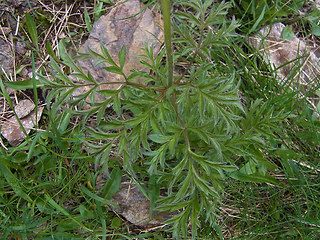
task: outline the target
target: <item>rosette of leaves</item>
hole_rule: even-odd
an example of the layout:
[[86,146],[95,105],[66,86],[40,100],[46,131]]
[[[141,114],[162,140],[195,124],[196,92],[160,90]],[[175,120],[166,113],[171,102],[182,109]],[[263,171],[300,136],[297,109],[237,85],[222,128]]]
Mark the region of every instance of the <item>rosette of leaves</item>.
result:
[[[246,106],[240,101],[239,88],[240,79],[231,55],[227,55],[226,49],[231,48],[238,36],[235,31],[239,24],[233,19],[228,19],[227,15],[230,4],[225,2],[217,3],[210,1],[194,0],[192,1],[178,1],[180,11],[175,11],[173,15],[174,21],[170,19],[170,6],[168,1],[162,1],[165,23],[165,42],[167,53],[163,51],[155,57],[152,46],[145,46],[145,54],[140,58],[147,70],[143,71],[133,71],[126,75],[123,70],[126,54],[125,45],[119,53],[119,61],[113,60],[107,50],[101,45],[102,55],[91,51],[91,57],[98,58],[100,63],[107,63],[106,71],[121,75],[123,79],[121,87],[117,90],[99,90],[99,85],[112,83],[99,83],[89,74],[84,74],[65,50],[63,44],[60,44],[60,54],[64,65],[73,70],[72,75],[85,81],[75,82],[68,77],[54,59],[50,60],[55,71],[54,82],[39,76],[44,84],[52,89],[47,98],[53,116],[57,113],[57,121],[64,122],[67,116],[82,115],[82,131],[90,135],[81,139],[89,148],[89,152],[95,156],[97,165],[103,165],[107,169],[115,164],[110,165],[110,153],[117,157],[120,166],[139,186],[150,200],[152,209],[155,205],[159,210],[173,212],[174,216],[167,222],[172,224],[175,237],[187,236],[190,222],[193,237],[197,236],[197,230],[203,221],[213,226],[216,222],[216,210],[223,193],[223,187],[228,177],[246,181],[276,183],[276,179],[267,172],[278,167],[264,158],[263,152],[267,141],[274,136],[277,121],[281,121],[283,113],[274,114],[272,107],[260,100]],[[90,90],[79,96],[71,97],[76,88],[90,85]],[[96,119],[96,128],[87,127],[85,123],[93,115]],[[97,91],[107,98],[102,102],[94,102],[94,95]],[[105,111],[111,107],[117,115],[108,116]],[[85,102],[90,105],[89,109],[81,109]],[[167,65],[162,60],[166,54]],[[175,48],[172,52],[171,39]],[[147,182],[143,186],[137,182]]]

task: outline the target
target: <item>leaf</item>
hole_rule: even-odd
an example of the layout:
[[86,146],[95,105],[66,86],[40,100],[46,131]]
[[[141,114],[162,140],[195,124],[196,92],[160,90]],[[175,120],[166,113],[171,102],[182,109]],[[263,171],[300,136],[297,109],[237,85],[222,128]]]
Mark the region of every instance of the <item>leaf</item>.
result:
[[112,141],[111,141],[103,147],[103,150],[102,155],[98,155],[97,158],[98,156],[97,160],[100,160],[99,163],[96,161],[96,165],[100,165],[99,164],[105,168],[105,172],[109,177],[109,168],[108,170],[109,164],[108,166],[110,155],[111,149],[114,142]]
[[236,171],[231,173],[230,172],[230,177],[231,177],[237,180],[249,182],[260,183],[269,183],[277,185],[279,184],[278,180],[276,180],[276,178],[266,174],[267,175],[262,175],[258,172],[257,172],[253,174],[245,174],[238,171]]
[[249,31],[248,34],[252,33],[252,32],[256,31],[257,28],[260,23],[264,17],[267,6],[268,5],[265,5],[259,17],[256,21],[255,23]]
[[87,127],[86,129],[90,135],[91,136],[96,139],[106,140],[104,139],[106,139],[118,137],[121,133],[122,132],[116,133],[107,133],[99,132],[91,128]]
[[179,190],[176,195],[175,197],[176,201],[180,200],[183,197],[187,195],[187,191],[188,189],[192,184],[191,180],[192,176],[191,171],[189,171],[186,178],[185,178],[180,186]]
[[92,29],[92,25],[90,17],[88,13],[86,5],[84,7],[84,18],[86,26],[87,29],[89,33],[90,33]]
[[56,213],[54,208],[41,198],[39,196],[35,201],[35,205],[36,205],[38,209],[41,213],[54,214]]
[[78,67],[74,61],[74,60],[68,53],[65,46],[65,39],[61,39],[58,45],[59,54],[64,63],[65,64],[71,68],[73,70],[78,73],[82,73],[81,69]]
[[172,212],[186,207],[190,204],[190,201],[185,201],[176,203],[170,204],[168,204],[164,206],[159,207],[158,209],[161,211],[166,211],[168,210]]
[[118,116],[121,116],[122,112],[121,109],[121,104],[120,100],[119,95],[115,95],[113,98],[113,108],[115,112],[116,112]]
[[32,41],[37,50],[39,50],[38,40],[38,36],[35,22],[31,15],[28,13],[25,14],[26,19],[26,23],[28,32],[30,35]]
[[36,74],[35,63],[34,54],[32,51],[32,75],[33,91],[35,107],[35,128],[38,128],[38,97],[37,85]]
[[49,56],[53,58],[56,62],[61,63],[61,61],[56,55],[53,49],[49,40],[47,40],[46,43],[46,48],[47,52],[49,55]]
[[[91,57],[95,58],[100,59],[96,64],[96,65],[100,65],[99,64],[104,62],[108,62],[108,60],[103,56],[94,51],[89,47],[88,46],[88,50],[89,52]],[[85,58],[86,58],[86,55],[79,55],[82,56]]]
[[117,66],[111,66],[107,67],[104,67],[102,68],[109,72],[121,75],[125,75],[124,74],[122,71],[122,69]]
[[15,163],[21,163],[26,162],[28,161],[28,157],[26,153],[24,152],[17,152],[13,157],[13,159],[11,161]]
[[158,121],[157,121],[155,116],[154,113],[149,116],[151,117],[149,117],[152,129],[156,134],[160,134],[161,132],[161,128]]
[[[10,81],[4,82],[4,85],[15,90],[20,90],[33,89],[33,78],[28,78],[30,79],[19,81]],[[36,84],[36,88],[42,87],[45,85],[38,80],[35,80]]]
[[195,192],[194,197],[192,203],[191,226],[192,224],[192,233],[193,239],[197,234],[197,228],[200,227],[199,216],[198,216],[201,209],[199,203],[198,198],[198,194],[196,193]]
[[211,186],[209,182],[199,176],[199,173],[197,173],[194,167],[195,166],[192,166],[192,170],[193,178],[195,185],[199,191],[203,193],[208,196],[212,196],[218,199],[220,198],[220,197],[217,191]]
[[160,162],[161,167],[164,168],[165,157],[165,153],[166,153],[168,147],[168,143],[164,143],[160,148],[155,151],[151,152],[151,154],[149,152],[149,155],[155,155],[154,156],[151,160],[149,170],[148,168],[148,172],[151,176],[157,169],[158,171],[158,163]]
[[121,183],[122,172],[118,169],[114,168],[116,169],[113,169],[110,175],[110,179],[108,179],[104,187],[103,186],[103,191],[102,195],[105,199],[109,199],[119,190]]
[[108,63],[112,65],[113,66],[117,66],[117,65],[113,60],[108,51],[101,42],[100,45],[101,51]]
[[115,90],[107,89],[102,90],[96,91],[106,97],[109,97],[114,96],[118,94],[119,94],[119,93],[121,89]]
[[104,130],[108,130],[112,129],[112,130],[124,127],[125,125],[125,123],[116,119],[112,118],[107,121],[102,120],[99,125],[99,129],[100,128]]
[[169,146],[169,150],[172,156],[176,155],[175,154],[175,151],[178,143],[180,139],[181,133],[182,135],[182,131],[177,132],[175,135],[174,135],[170,141]]
[[58,204],[47,194],[45,194],[45,197],[48,202],[59,211],[76,223],[76,224],[85,229],[88,231],[93,232],[93,230],[88,228],[83,224],[80,222],[74,217]]
[[61,117],[62,118],[58,126],[58,131],[59,129],[60,134],[64,134],[70,122],[71,116],[71,114],[69,113],[63,113]]
[[97,195],[93,193],[85,187],[82,185],[81,184],[80,188],[84,193],[93,199],[104,204],[112,205],[113,206],[119,208],[119,206],[111,201],[108,200],[104,198],[100,197]]
[[139,125],[141,126],[140,135],[141,142],[144,148],[150,150],[150,148],[147,140],[147,136],[149,128],[148,125],[148,121],[144,121]]
[[126,121],[125,120],[126,125],[135,125],[139,124],[144,121],[148,119],[149,112],[143,114],[142,113],[139,117],[130,119]]
[[292,27],[291,25],[287,25],[287,27],[286,25],[282,32],[281,37],[286,40],[291,40],[295,35],[293,31],[292,32]]
[[110,101],[106,100],[108,101],[104,101],[100,106],[100,108],[97,115],[97,125],[99,125],[101,121],[105,114],[106,108],[107,108]]
[[95,84],[97,85],[99,84],[95,81],[90,72],[88,72],[88,76],[86,75],[82,72],[78,73],[72,73],[71,75],[73,76],[84,80]]
[[312,22],[311,21],[312,34],[314,34],[316,36],[320,36],[320,25],[316,24],[318,23]]
[[235,171],[240,169],[238,167],[234,165],[230,165],[226,163],[212,162],[208,160],[203,160],[203,162],[207,164],[211,167],[217,169],[222,169],[226,171]]
[[152,212],[153,210],[156,206],[156,202],[158,199],[160,195],[160,187],[159,183],[158,183],[156,178],[151,176],[149,182],[149,190],[150,208],[150,217],[152,216]]
[[52,111],[55,115],[56,113],[59,109],[63,103],[65,101],[69,99],[72,94],[76,89],[74,86],[73,88],[71,88],[67,91],[66,92],[62,92],[61,96],[59,96],[58,101],[54,102],[54,103],[51,108]]
[[117,217],[114,217],[111,222],[111,227],[117,229],[121,226],[122,221],[121,218]]
[[1,173],[17,195],[23,198],[29,202],[30,202],[31,204],[32,200],[24,191],[24,189],[20,186],[20,182],[18,178],[13,174],[8,166],[9,164],[9,162],[5,159],[1,157],[0,160],[0,171]]
[[166,136],[158,134],[151,134],[153,135],[149,135],[149,138],[154,142],[162,144],[167,142],[171,140],[172,138],[172,136]]
[[123,45],[120,51],[118,56],[119,58],[119,62],[121,71],[122,71],[125,63],[126,57],[126,49],[125,45]]
[[64,82],[74,86],[74,83],[71,81],[69,79],[61,69],[55,60],[51,57],[50,56],[50,61],[51,65],[53,68],[58,74],[55,75],[55,77],[59,79],[59,78],[64,81]]
[[95,22],[98,21],[99,18],[103,15],[105,11],[103,7],[103,3],[105,2],[110,4],[112,2],[108,1],[104,0],[105,1],[100,0],[96,6],[94,8],[94,18]]
[[178,16],[182,18],[182,19],[186,19],[192,23],[198,26],[201,26],[201,24],[199,20],[198,20],[196,16],[195,16],[191,13],[185,13],[178,11],[176,13],[175,11],[175,16]]

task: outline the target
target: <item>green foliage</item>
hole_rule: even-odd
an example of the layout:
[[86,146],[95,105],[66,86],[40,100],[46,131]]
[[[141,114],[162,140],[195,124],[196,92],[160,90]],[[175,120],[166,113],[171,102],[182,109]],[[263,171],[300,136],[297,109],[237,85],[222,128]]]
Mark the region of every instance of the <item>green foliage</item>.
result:
[[[47,90],[46,107],[39,132],[32,131],[28,139],[16,148],[7,146],[8,150],[0,149],[0,239],[105,239],[169,239],[174,238],[219,239],[268,238],[272,239],[295,238],[316,239],[319,231],[319,160],[319,124],[317,112],[306,105],[298,87],[290,85],[291,79],[284,85],[280,85],[268,65],[264,63],[258,52],[250,49],[238,33],[245,30],[245,36],[272,20],[271,16],[276,16],[276,22],[285,19],[301,7],[299,2],[242,1],[238,10],[244,14],[235,14],[235,3],[196,0],[190,1],[173,2],[174,13],[166,12],[166,26],[173,20],[172,32],[166,31],[166,46],[173,44],[173,52],[165,51],[155,54],[152,46],[145,46],[141,62],[146,69],[125,73],[124,68],[127,51],[124,45],[115,60],[101,44],[101,55],[93,51],[83,57],[91,57],[104,64],[107,71],[122,76],[122,85],[116,90],[106,89],[106,85],[116,84],[97,82],[90,73],[84,73],[66,49],[67,41],[63,39],[57,47],[59,51],[58,58],[49,42],[35,40],[41,36],[35,14],[35,25],[29,17],[27,29],[32,43],[46,43],[46,49],[50,55],[51,71],[42,67],[36,72],[35,66],[36,60],[32,57],[33,77],[21,82],[0,82],[2,96],[14,107],[6,86],[17,90],[33,89],[36,104],[40,89]],[[134,235],[130,223],[109,211],[109,206],[119,207],[110,200],[120,187],[123,175],[129,177],[150,201],[150,217],[155,210],[172,211],[172,218],[167,221],[168,226],[153,232]],[[84,14],[89,29],[102,11],[101,5],[110,1],[99,1],[94,7],[94,13]],[[89,87],[88,91],[80,95],[74,93],[83,86]],[[103,102],[96,102],[94,97],[97,93],[106,98]],[[292,31],[289,26],[282,36],[289,39]],[[99,181],[102,173],[108,178],[100,188]],[[315,13],[310,15],[307,21],[317,23]],[[316,87],[308,92],[309,96],[316,93]],[[233,13],[238,17],[239,22],[232,18]],[[249,19],[248,25],[239,25]],[[163,61],[166,56],[167,64]]]
[[[147,171],[139,172],[139,179],[154,179],[162,188],[167,189],[167,193],[157,197],[158,210],[178,212],[168,223],[172,223],[175,237],[188,235],[188,223],[191,222],[193,238],[197,236],[197,230],[200,225],[199,212],[205,213],[207,222],[213,227],[216,222],[216,209],[221,199],[225,182],[228,176],[243,181],[278,184],[277,180],[268,173],[278,167],[263,156],[269,147],[269,140],[275,137],[275,131],[278,122],[282,121],[287,115],[282,111],[275,112],[272,106],[260,99],[247,106],[240,100],[239,93],[240,80],[234,66],[227,63],[233,58],[227,55],[221,57],[219,51],[233,47],[237,35],[235,31],[239,25],[234,19],[229,20],[225,17],[231,4],[223,2],[218,4],[211,1],[193,1],[179,1],[180,5],[189,8],[187,13],[178,12],[173,16],[179,24],[175,26],[173,41],[178,51],[174,53],[175,65],[180,61],[188,63],[182,75],[175,74],[170,81],[170,62],[167,67],[160,62],[164,52],[155,57],[152,46],[146,46],[142,62],[148,70],[142,71],[134,71],[129,74],[123,72],[126,51],[124,45],[118,56],[119,62],[114,61],[105,47],[101,45],[101,55],[90,50],[91,56],[106,64],[105,70],[122,76],[122,86],[117,90],[99,90],[100,85],[113,83],[98,83],[88,74],[83,73],[66,51],[62,41],[59,46],[59,52],[64,64],[73,70],[72,75],[84,81],[81,85],[72,81],[59,67],[56,61],[51,57],[52,66],[56,72],[54,82],[39,76],[40,82],[52,89],[47,98],[48,110],[58,118],[64,115],[59,109],[63,108],[66,113],[82,116],[83,126],[92,115],[98,116],[96,129],[86,128],[91,140],[83,139],[84,143],[89,147],[96,164],[110,168],[110,154],[111,148],[122,163],[122,168],[134,178],[138,177],[138,165],[146,166]],[[82,86],[91,86],[90,90],[83,94],[71,97],[74,91]],[[108,191],[102,191],[107,200],[118,184],[114,182],[106,185],[111,187]],[[110,104],[117,116],[113,117],[105,116],[106,109]],[[105,102],[94,102],[96,91],[106,97]],[[155,196],[150,189],[146,194],[156,202]],[[85,103],[91,105],[90,109],[80,109]],[[165,34],[167,39],[171,39],[171,33],[169,29]],[[166,52],[168,61],[172,58],[170,50]],[[170,42],[166,40],[166,47],[170,47]],[[92,145],[96,141],[100,141],[100,145]],[[113,147],[116,142],[118,147]]]
[[320,36],[320,28],[319,21],[320,17],[320,12],[319,8],[315,7],[310,14],[307,15],[306,20],[306,21],[310,23],[311,27],[312,34],[314,34],[316,36]]
[[[230,12],[235,15],[241,24],[239,31],[244,34],[247,35],[257,31],[267,24],[279,23],[290,24],[283,30],[282,37],[287,40],[290,40],[293,36],[292,26],[295,26],[295,33],[302,32],[305,34],[312,34],[319,37],[320,31],[319,20],[320,12],[313,2],[302,0],[285,1],[281,0],[244,0],[242,1],[232,1],[233,8]],[[309,11],[307,5],[313,5],[314,7]]]
[[246,29],[245,32],[249,34],[256,31],[260,29],[261,26],[267,24],[286,21],[294,15],[297,16],[299,15],[299,9],[305,4],[305,0],[284,1],[282,0],[244,0],[242,1],[232,1],[233,5],[233,13],[240,19],[243,24],[241,28]]

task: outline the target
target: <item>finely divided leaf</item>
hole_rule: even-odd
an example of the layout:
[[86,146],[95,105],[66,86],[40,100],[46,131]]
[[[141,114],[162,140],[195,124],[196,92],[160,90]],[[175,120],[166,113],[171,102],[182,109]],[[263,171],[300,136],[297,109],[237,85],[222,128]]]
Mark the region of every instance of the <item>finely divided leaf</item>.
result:
[[126,49],[125,45],[123,45],[120,52],[119,53],[119,57],[118,55],[119,59],[120,68],[122,71],[125,63],[126,57]]

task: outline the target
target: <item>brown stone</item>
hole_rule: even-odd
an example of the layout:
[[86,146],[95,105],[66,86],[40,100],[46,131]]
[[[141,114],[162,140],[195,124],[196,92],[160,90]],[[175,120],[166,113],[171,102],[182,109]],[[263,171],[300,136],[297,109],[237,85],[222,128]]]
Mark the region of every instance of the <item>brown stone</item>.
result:
[[[100,48],[100,42],[105,46],[116,63],[118,63],[118,54],[124,44],[126,47],[126,63],[124,67],[125,74],[129,74],[131,69],[142,70],[142,63],[141,65],[139,55],[144,53],[143,49],[146,42],[149,46],[153,45],[155,57],[159,51],[161,44],[157,39],[163,40],[163,33],[160,27],[161,25],[160,15],[152,12],[148,8],[136,16],[133,16],[143,10],[144,4],[137,0],[130,0],[113,8],[107,15],[103,16],[95,23],[88,39],[80,49],[80,53],[89,53],[88,48],[102,55]],[[117,74],[110,73],[102,68],[109,65],[104,64],[100,64],[96,67],[97,59],[85,59],[79,61],[80,66],[86,71],[90,71],[96,81],[103,83],[104,82],[113,82],[124,81],[123,77]],[[103,85],[103,89],[117,89],[121,85],[108,85]]]
[[19,102],[15,107],[15,111],[19,119],[23,118],[29,114],[34,110],[35,106],[35,104],[31,101],[27,99],[19,101]]
[[122,182],[119,190],[110,200],[118,205],[120,209],[111,206],[112,209],[133,224],[142,227],[153,227],[162,225],[163,223],[171,217],[171,214],[157,211],[156,210],[152,212],[152,216],[150,218],[150,202],[144,195],[134,182],[128,182]]
[[[13,116],[7,120],[3,125],[2,123],[1,133],[8,141],[12,146],[18,146],[25,138],[26,137],[23,131],[20,127],[17,119],[16,116]],[[33,110],[30,114],[20,120],[27,134],[28,134],[35,125],[36,121],[36,114]],[[39,121],[43,111],[44,107],[39,107],[37,113],[37,120]]]
[[[281,36],[285,25],[281,23],[275,23],[271,27],[267,26],[260,30],[258,35],[250,38],[250,44],[264,53],[266,59],[273,67],[277,68],[277,76],[280,82],[285,81],[287,76],[293,74],[292,69],[298,65],[301,65],[299,70],[294,77],[297,83],[301,84],[307,87],[312,87],[312,82],[318,77],[320,68],[319,60],[307,43],[295,36],[290,40],[284,40]],[[296,60],[295,59],[300,57],[300,59]]]
[[10,44],[0,37],[0,68],[1,72],[3,70],[8,74],[12,74],[13,72],[13,67],[14,59],[12,53]]

